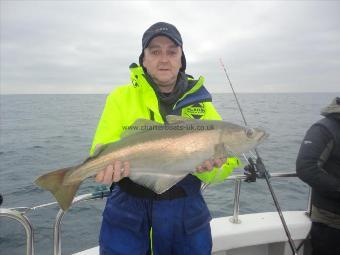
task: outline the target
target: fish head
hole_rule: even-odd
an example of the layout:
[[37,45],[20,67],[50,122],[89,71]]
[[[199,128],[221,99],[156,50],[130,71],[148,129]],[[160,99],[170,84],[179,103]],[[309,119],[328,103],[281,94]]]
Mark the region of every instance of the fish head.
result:
[[246,127],[239,125],[231,123],[224,122],[221,128],[221,142],[223,143],[226,150],[227,154],[240,154],[251,150],[255,148],[259,144],[263,142],[268,136],[268,135],[264,130],[260,128],[256,128]]

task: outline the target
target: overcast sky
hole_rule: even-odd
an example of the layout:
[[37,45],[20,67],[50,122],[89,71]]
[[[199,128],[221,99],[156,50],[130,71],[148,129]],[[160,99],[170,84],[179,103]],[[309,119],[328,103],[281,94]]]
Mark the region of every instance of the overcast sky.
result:
[[155,22],[162,21],[173,23],[182,34],[187,62],[187,72],[197,77],[202,74],[206,79],[206,86],[212,92],[230,92],[230,88],[226,85],[225,76],[219,64],[219,58],[223,59],[235,88],[239,92],[340,92],[340,1],[168,1],[48,1],[1,1],[1,79],[1,94],[24,93],[109,93],[115,86],[129,83],[129,64],[136,62],[141,51],[141,39],[145,30]]

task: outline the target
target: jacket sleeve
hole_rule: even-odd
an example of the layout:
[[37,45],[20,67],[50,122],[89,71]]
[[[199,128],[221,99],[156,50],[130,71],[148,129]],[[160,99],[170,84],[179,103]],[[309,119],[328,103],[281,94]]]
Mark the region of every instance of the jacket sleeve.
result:
[[[210,171],[208,171],[200,173],[195,172],[193,175],[195,176],[203,182],[208,184],[217,183],[223,182],[233,171],[236,168],[241,166],[241,164],[238,158],[228,158],[226,162],[220,167],[222,168],[214,168]],[[206,102],[205,105],[205,114],[202,119],[207,120],[222,120],[221,116],[220,116],[211,102]]]
[[334,144],[333,138],[329,131],[324,127],[318,124],[314,124],[307,132],[301,145],[296,162],[296,170],[298,177],[312,187],[314,190],[327,197],[335,199],[340,199],[340,181],[326,172],[323,168],[324,165],[330,157]]
[[105,105],[94,136],[90,152],[90,156],[94,153],[96,145],[99,144],[105,144],[119,140],[120,136],[123,131],[122,124],[121,112],[117,101],[119,97],[119,93],[118,88],[107,97]]

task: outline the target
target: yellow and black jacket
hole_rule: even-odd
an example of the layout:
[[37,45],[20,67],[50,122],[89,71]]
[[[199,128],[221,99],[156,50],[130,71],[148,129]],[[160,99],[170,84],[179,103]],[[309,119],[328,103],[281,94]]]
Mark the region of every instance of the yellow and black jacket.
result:
[[[130,65],[131,77],[131,84],[117,87],[114,91],[109,94],[95,134],[92,146],[90,153],[93,153],[97,144],[104,144],[114,142],[121,138],[121,134],[139,118],[149,119],[163,124],[165,120],[165,114],[162,110],[160,104],[159,96],[154,85],[150,82],[142,67],[135,65]],[[204,81],[203,76],[196,80],[192,79],[189,75],[185,75],[184,79],[187,79],[188,84],[187,89],[171,107],[170,112],[168,110],[166,114],[172,114],[192,118],[207,120],[221,120],[220,116],[215,109],[212,103],[211,95],[203,85]],[[237,165],[233,160],[230,160],[220,168],[214,168],[211,172],[196,173],[187,177],[176,185],[183,187],[186,192],[190,194],[191,190],[190,186],[195,186],[194,190],[201,186],[201,182],[210,183],[221,182],[228,176]],[[120,183],[121,186],[131,186],[133,182],[125,177]],[[138,193],[143,193],[141,189],[146,189],[141,187]]]

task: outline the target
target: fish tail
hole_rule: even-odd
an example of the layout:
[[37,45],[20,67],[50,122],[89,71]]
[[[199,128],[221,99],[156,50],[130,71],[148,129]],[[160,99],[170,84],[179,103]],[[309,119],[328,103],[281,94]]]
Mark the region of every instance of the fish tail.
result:
[[63,184],[66,173],[80,166],[73,166],[75,167],[70,167],[57,170],[46,174],[41,176],[35,180],[35,184],[42,188],[50,191],[56,199],[62,209],[62,210],[66,211],[70,206],[80,185],[82,181],[78,181],[67,184]]

